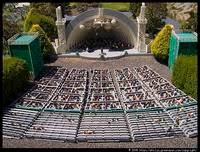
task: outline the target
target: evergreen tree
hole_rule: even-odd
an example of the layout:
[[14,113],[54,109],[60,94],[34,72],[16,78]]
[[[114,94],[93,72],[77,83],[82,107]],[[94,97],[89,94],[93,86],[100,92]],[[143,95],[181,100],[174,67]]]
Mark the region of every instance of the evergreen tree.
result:
[[172,29],[172,25],[166,24],[162,29],[157,35],[153,41],[151,45],[151,51],[155,57],[157,59],[161,62],[165,63],[166,65],[168,61],[169,46],[169,42]]
[[53,56],[55,55],[55,51],[46,34],[42,28],[37,24],[33,24],[30,30],[29,31],[30,33],[34,32],[38,32],[41,45],[41,48],[44,62],[49,62],[51,61]]
[[167,4],[165,3],[146,3],[146,17],[148,22],[146,26],[147,30],[147,32],[150,36],[150,37],[154,38],[154,35],[158,33],[160,31],[161,27],[163,27],[165,23],[163,20],[166,19],[167,13]]
[[54,21],[51,17],[42,15],[43,14],[38,13],[37,9],[33,8],[28,12],[28,13],[25,20],[24,25],[24,31],[27,32],[29,31],[33,24],[39,24],[45,32],[49,38],[53,38],[52,39],[57,35],[56,30],[56,26]]
[[140,12],[141,4],[142,3],[130,3],[130,8],[129,9],[132,13],[133,14],[133,18],[136,19],[136,17],[138,17]]

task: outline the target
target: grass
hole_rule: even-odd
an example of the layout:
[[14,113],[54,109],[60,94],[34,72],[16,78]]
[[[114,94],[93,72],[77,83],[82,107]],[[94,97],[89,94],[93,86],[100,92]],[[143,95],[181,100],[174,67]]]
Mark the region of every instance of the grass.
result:
[[[114,2],[112,3],[102,2],[101,4],[102,8],[106,8],[120,11],[129,11],[130,3],[129,2],[123,3]],[[69,4],[72,8],[74,6],[78,7],[79,5],[80,4],[76,2],[72,2]]]
[[3,55],[3,59],[6,59],[12,57],[10,55],[6,54],[7,55]]
[[74,7],[72,6],[77,6],[78,5],[77,2],[70,2],[69,6]]
[[102,8],[106,8],[120,11],[129,11],[130,3],[120,3],[116,2],[112,3],[108,3],[104,2],[106,3],[101,3],[102,7]]

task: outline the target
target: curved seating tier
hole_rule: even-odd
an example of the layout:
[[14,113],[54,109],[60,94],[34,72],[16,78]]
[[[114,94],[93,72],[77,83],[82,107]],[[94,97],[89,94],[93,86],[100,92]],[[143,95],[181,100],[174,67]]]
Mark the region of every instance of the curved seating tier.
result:
[[[172,120],[168,115],[167,113],[161,110],[157,111],[135,112],[127,112],[128,121],[129,121],[131,128],[134,140],[134,141],[149,140],[161,139],[168,138],[173,138],[177,136],[183,136],[183,133],[180,128],[176,127],[174,127],[174,124]],[[171,130],[170,129],[169,131],[170,127],[172,127]]]
[[54,139],[53,140],[75,141],[77,129],[79,121],[80,113],[76,113],[60,112],[48,112],[44,111],[46,112],[42,112],[32,125],[28,130],[25,135],[26,137],[31,138]]
[[169,115],[174,121],[181,128],[186,136],[189,137],[196,137],[198,136],[198,132],[197,119],[198,119],[197,112],[197,105],[192,105],[194,106],[181,107],[183,108],[176,109],[172,109],[167,111]]
[[144,140],[149,140],[167,138],[173,138],[179,136],[195,137],[198,135],[197,126],[197,101],[178,89],[165,79],[153,70],[147,66],[134,67],[132,72],[129,68],[117,69],[113,72],[106,69],[94,69],[89,71],[85,69],[73,69],[69,70],[63,67],[50,67],[49,70],[45,69],[46,73],[42,73],[39,80],[38,78],[32,88],[28,89],[22,96],[13,102],[3,114],[3,136],[21,138],[25,137],[30,138],[38,138],[69,141],[87,141],[91,142],[110,141],[131,141],[133,138],[135,141]]
[[32,123],[36,118],[39,113],[38,111],[27,110],[14,108],[11,108],[7,110],[9,111],[5,111],[3,115],[2,126],[3,136],[9,136],[13,137],[22,138],[24,136],[25,132],[27,129]]
[[128,130],[124,117],[124,113],[120,112],[118,113],[84,113],[80,127],[78,132],[77,139],[79,141],[97,142],[102,141],[129,141],[130,139],[129,131]]

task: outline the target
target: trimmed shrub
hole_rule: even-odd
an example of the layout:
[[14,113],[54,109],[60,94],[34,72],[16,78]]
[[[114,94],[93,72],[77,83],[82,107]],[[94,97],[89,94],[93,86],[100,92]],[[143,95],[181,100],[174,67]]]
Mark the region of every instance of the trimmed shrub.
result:
[[197,63],[197,56],[195,55],[191,56],[181,55],[176,59],[173,69],[172,76],[172,82],[175,86],[183,91],[187,94],[196,99],[197,99]]
[[151,51],[157,60],[161,62],[166,64],[168,61],[169,46],[169,42],[172,29],[172,26],[168,24],[167,23],[157,35],[151,44]]
[[50,16],[45,16],[41,14],[38,13],[36,9],[32,8],[27,15],[24,23],[24,31],[27,32],[29,31],[33,24],[39,24],[45,32],[45,34],[46,32],[49,38],[54,37],[54,36],[56,33],[56,26],[54,21],[53,18],[49,17]]
[[42,28],[37,24],[33,24],[35,25],[32,25],[32,27],[29,32],[31,33],[32,32],[38,32],[39,34],[39,38],[40,40],[42,53],[44,62],[47,62],[45,63],[52,61],[52,60],[55,55],[55,51],[46,34]]
[[6,105],[10,103],[17,94],[18,93],[24,90],[25,87],[27,86],[29,78],[29,72],[25,61],[14,57],[4,57],[3,60],[3,105]]

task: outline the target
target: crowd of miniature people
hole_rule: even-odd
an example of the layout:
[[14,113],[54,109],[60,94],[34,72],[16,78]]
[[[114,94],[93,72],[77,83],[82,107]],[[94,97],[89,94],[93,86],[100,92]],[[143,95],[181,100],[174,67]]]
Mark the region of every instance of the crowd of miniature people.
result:
[[161,103],[166,107],[181,106],[185,105],[186,104],[190,104],[196,102],[196,101],[187,96],[182,96],[180,97],[176,97],[163,100],[161,100]]
[[[142,66],[144,67],[135,68],[135,69],[144,80],[143,81],[146,85],[152,89],[152,91],[156,91],[154,93],[160,101],[164,106],[165,107],[179,106],[193,102],[195,100],[190,99],[180,90],[176,88],[171,84],[164,79],[162,78],[156,73],[152,70],[146,66]],[[149,76],[145,76],[146,73]],[[147,77],[151,79],[146,79]]]
[[114,87],[114,83],[112,82],[112,78],[108,69],[106,69],[98,70],[96,69],[91,71],[92,75],[90,84],[88,98],[87,102],[86,109],[93,110],[95,109],[102,110],[120,109],[121,107],[116,91]]
[[118,83],[122,96],[123,96],[126,109],[141,109],[157,107],[157,105],[152,99],[149,92],[148,92],[143,88],[142,84],[130,70],[129,68],[125,68],[122,70],[115,70],[115,74],[117,81],[118,79]]
[[56,102],[51,102],[48,107],[49,109],[53,109],[68,110],[80,110],[82,106],[82,103],[70,103]]
[[109,49],[111,51],[122,51],[126,49],[130,49],[131,47],[131,45],[125,42],[119,41],[121,40],[117,40],[106,38],[108,39],[103,38],[100,38],[96,39],[91,39],[83,41],[80,42],[73,45],[70,50],[73,52],[78,50],[79,51],[86,51],[91,52],[97,49]]
[[110,110],[117,109],[121,109],[121,107],[120,102],[106,102],[106,101],[102,103],[94,102],[88,102],[86,108],[88,110]]
[[77,70],[79,69],[72,69],[70,73],[64,82],[58,94],[58,95],[55,96],[47,108],[53,109],[74,110],[79,110],[81,109],[84,96],[85,92],[87,75],[87,71],[83,69]]
[[157,91],[155,95],[160,99],[164,99],[168,98],[181,96],[185,96],[186,95],[182,93],[184,92],[182,92],[178,89],[175,89],[171,90],[165,90]]
[[[65,103],[73,103],[68,105],[64,108],[75,109],[80,109],[79,103],[83,101],[85,91],[87,76],[87,70],[80,70],[72,69],[70,73],[66,68],[54,68],[49,71],[34,87],[30,90],[18,101],[16,105],[22,106],[26,106],[35,108],[39,107],[43,107],[58,86],[58,81],[56,81],[59,77],[66,78],[60,90],[58,95],[53,98],[53,101],[59,101]],[[120,106],[117,104],[108,104],[107,102],[115,103],[119,101],[110,73],[108,69],[99,70],[91,70],[92,77],[90,81],[89,91],[88,98],[88,102],[95,103],[87,106],[90,109],[118,109]],[[138,101],[140,102],[146,100],[152,101],[148,92],[145,91],[141,83],[133,73],[127,67],[122,70],[115,70],[115,74],[120,90],[125,102],[127,102],[127,110],[138,106],[143,108],[148,107],[156,107],[156,104],[154,102],[145,104],[141,103],[142,104],[132,103]],[[150,88],[155,89],[155,94],[161,102],[165,107],[178,106],[186,104],[193,102],[193,100],[189,99],[184,93],[177,89],[172,85],[158,75],[154,74],[155,78],[143,80]],[[139,68],[135,68],[137,72],[141,73],[146,72],[150,69],[146,66],[144,66]],[[101,104],[96,104],[99,102]]]

